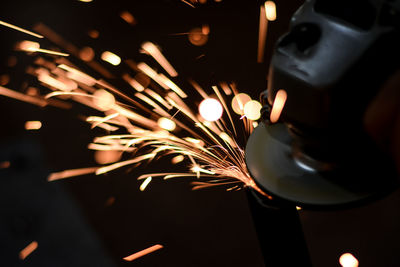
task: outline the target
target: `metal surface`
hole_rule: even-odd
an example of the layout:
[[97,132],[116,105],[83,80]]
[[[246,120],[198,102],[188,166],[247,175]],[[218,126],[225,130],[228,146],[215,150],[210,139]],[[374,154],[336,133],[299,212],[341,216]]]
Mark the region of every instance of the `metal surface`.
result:
[[323,206],[334,206],[354,203],[376,197],[385,192],[393,189],[395,182],[389,178],[394,176],[390,169],[380,169],[379,166],[384,166],[385,159],[373,157],[373,153],[364,154],[364,157],[354,158],[354,161],[347,164],[338,169],[329,172],[319,171],[302,165],[297,162],[293,156],[290,144],[291,138],[283,124],[278,124],[267,127],[261,123],[249,138],[246,149],[246,162],[249,170],[258,185],[265,191],[297,205],[310,206],[314,207]]

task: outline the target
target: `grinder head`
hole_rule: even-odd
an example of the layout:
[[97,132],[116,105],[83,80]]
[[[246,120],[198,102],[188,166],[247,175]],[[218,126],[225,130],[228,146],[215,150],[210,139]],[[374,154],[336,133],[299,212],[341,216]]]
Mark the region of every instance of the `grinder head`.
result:
[[[290,31],[279,40],[274,51],[268,76],[268,91],[262,94],[264,124],[260,124],[250,136],[246,149],[246,162],[249,170],[256,183],[267,192],[298,205],[319,206],[345,205],[374,197],[395,187],[397,175],[393,161],[380,151],[364,130],[363,123],[364,114],[371,100],[375,97],[382,85],[394,71],[400,67],[399,61],[400,57],[400,1],[379,1],[309,0],[293,15]],[[279,89],[286,90],[287,98],[278,123],[271,125],[269,121],[269,112]]]

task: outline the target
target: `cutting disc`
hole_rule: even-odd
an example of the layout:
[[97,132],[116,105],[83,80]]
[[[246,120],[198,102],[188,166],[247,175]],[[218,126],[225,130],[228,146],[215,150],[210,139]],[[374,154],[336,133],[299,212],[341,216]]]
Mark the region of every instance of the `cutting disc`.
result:
[[251,175],[260,188],[271,195],[300,206],[316,207],[339,206],[358,203],[384,194],[393,190],[397,187],[397,175],[388,160],[370,149],[366,151],[359,151],[353,156],[346,155],[352,160],[342,163],[340,168],[323,172],[314,170],[298,163],[292,155],[291,138],[285,125],[280,123],[269,126],[260,125],[254,130],[249,139],[246,148],[246,164]]

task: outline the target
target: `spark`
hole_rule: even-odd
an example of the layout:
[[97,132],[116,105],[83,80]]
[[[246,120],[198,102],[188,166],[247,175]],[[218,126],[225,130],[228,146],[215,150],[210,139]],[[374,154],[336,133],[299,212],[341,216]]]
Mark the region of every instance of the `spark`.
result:
[[44,38],[43,36],[33,32],[29,31],[17,26],[0,20],[0,25],[2,25],[10,28],[27,34],[38,38]]
[[244,107],[244,115],[249,119],[254,121],[259,119],[261,115],[260,112],[262,106],[259,102],[255,100],[250,100],[252,101],[247,102]]
[[205,120],[210,121],[215,121],[221,118],[223,111],[223,109],[221,103],[215,99],[211,98],[207,98],[209,99],[205,99],[200,103],[199,108],[199,112],[200,114]]
[[240,93],[236,95],[235,95],[231,103],[232,109],[236,114],[240,115],[244,115],[244,107],[247,102],[251,101],[251,97],[248,95],[244,93]]
[[266,17],[269,21],[275,21],[276,19],[276,6],[274,2],[272,1],[266,1],[264,4],[265,11]]
[[53,55],[64,56],[69,56],[69,54],[55,51],[50,50],[46,49],[41,49],[39,43],[25,40],[25,41],[20,42],[17,46],[18,49],[23,51],[30,52],[39,52]]
[[181,0],[182,2],[188,5],[193,8],[195,8],[195,6],[187,1],[185,0]]
[[163,248],[163,246],[159,244],[155,244],[157,245],[152,246],[141,251],[135,253],[123,258],[126,261],[132,261],[144,256],[148,254]]
[[150,176],[148,177],[144,180],[140,186],[140,191],[144,191],[148,185],[152,180],[152,177]]
[[167,118],[163,117],[161,117],[158,121],[158,125],[161,126],[159,127],[168,131],[173,131],[176,127],[176,126],[175,122]]
[[340,263],[342,267],[358,267],[359,265],[359,263],[357,259],[350,253],[345,253],[341,255],[339,259],[339,263]]
[[121,58],[117,55],[109,51],[106,51],[101,54],[101,58],[102,60],[111,64],[115,66],[118,66],[121,62]]
[[99,167],[89,167],[91,168],[87,168],[75,169],[67,170],[50,174],[50,176],[46,179],[49,181],[53,181],[68,178],[76,176],[84,175],[86,174],[95,173],[98,168]]
[[[240,115],[246,114],[250,120],[243,120],[246,132],[251,132],[251,120],[255,118],[247,114],[245,106],[251,100],[247,95],[239,94],[235,85],[224,82],[219,82],[221,90],[216,86],[209,88],[203,88],[193,80],[188,81],[203,100],[196,108],[186,98],[193,92],[183,90],[169,78],[143,62],[137,64],[129,59],[124,62],[135,72],[134,77],[125,72],[121,78],[136,90],[132,93],[124,93],[104,80],[94,78],[82,71],[65,58],[58,58],[53,62],[42,59],[36,61],[31,72],[46,87],[53,91],[42,97],[38,91],[31,97],[0,86],[0,94],[42,106],[52,103],[58,98],[66,97],[93,109],[96,113],[103,112],[104,116],[85,116],[87,122],[91,124],[92,128],[99,127],[108,131],[108,135],[97,137],[88,145],[88,149],[94,150],[97,163],[104,166],[68,170],[54,173],[47,178],[51,181],[93,173],[99,175],[130,165],[144,164],[164,156],[172,155],[171,164],[185,162],[187,169],[181,173],[165,172],[141,175],[138,180],[144,179],[141,189],[153,178],[169,179],[183,177],[194,177],[213,180],[194,184],[194,189],[198,189],[227,184],[232,191],[247,187],[251,187],[262,193],[253,180],[247,170],[244,158],[244,149],[236,142],[237,135],[234,120],[226,101],[233,96],[231,109]],[[78,58],[80,49],[73,47],[65,40],[44,25],[40,25],[35,28],[46,34],[46,37]],[[168,68],[169,61],[163,62],[160,50],[153,43],[145,42],[141,48],[153,56],[172,77],[174,68]],[[104,73],[101,66],[89,58],[82,62],[102,74]],[[208,26],[202,26],[202,34],[209,34]],[[224,112],[230,120],[228,125],[222,116]],[[39,46],[27,42],[26,46]],[[112,65],[113,59],[105,59]],[[118,64],[122,61],[118,56]],[[215,99],[209,95],[216,95]],[[124,154],[125,159],[121,159]]]
[[171,77],[175,77],[179,75],[178,74],[176,71],[164,56],[158,48],[157,46],[150,42],[146,42],[142,44],[142,48],[143,50],[154,58],[167,72]]
[[25,129],[28,130],[38,130],[42,127],[42,123],[39,121],[27,121],[25,124]]
[[264,5],[260,7],[259,27],[258,47],[257,60],[258,63],[262,63],[264,60],[264,54],[266,39],[268,28],[268,20],[266,16],[265,7]]
[[11,165],[10,161],[2,161],[4,162],[0,162],[0,169],[5,169],[10,167]]
[[19,254],[19,258],[22,260],[26,259],[32,252],[36,250],[38,246],[38,242],[37,241],[33,241],[23,249],[21,250]]
[[137,24],[137,22],[135,18],[131,13],[127,11],[124,11],[120,13],[120,16],[124,21],[133,26]]
[[287,94],[285,90],[281,89],[277,92],[274,102],[273,103],[273,104],[270,116],[270,119],[271,123],[275,123],[278,121],[283,109],[287,99]]

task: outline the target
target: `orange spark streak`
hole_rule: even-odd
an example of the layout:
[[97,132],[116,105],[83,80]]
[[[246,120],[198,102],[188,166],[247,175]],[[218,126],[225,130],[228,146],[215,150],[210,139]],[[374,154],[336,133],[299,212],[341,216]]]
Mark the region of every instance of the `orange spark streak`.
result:
[[273,104],[270,116],[270,119],[271,123],[274,123],[278,121],[287,99],[287,94],[285,90],[281,89],[277,92],[277,93]]
[[68,170],[50,174],[50,175],[47,179],[49,182],[66,178],[88,174],[93,173],[95,173],[97,169],[100,169],[97,167],[93,167],[89,168],[85,168]]
[[38,245],[39,244],[35,241],[32,241],[30,244],[20,251],[19,256],[20,259],[23,260],[27,257],[34,251],[37,249]]
[[145,51],[155,59],[167,72],[171,77],[175,77],[179,75],[178,74],[176,71],[168,61],[157,47],[153,43],[149,42],[146,42],[142,44],[142,49]]
[[25,124],[25,129],[28,130],[37,130],[41,128],[42,127],[42,123],[39,121],[27,121]]
[[150,182],[151,182],[152,178],[150,175],[149,177],[148,177],[144,180],[140,186],[140,191],[144,191]]
[[0,20],[0,25],[2,25],[18,31],[25,33],[29,35],[31,35],[38,38],[44,38],[43,36],[30,31],[24,29],[19,27],[6,22]]
[[152,246],[141,251],[135,253],[123,258],[126,261],[132,261],[144,256],[148,254],[163,248],[163,246],[159,244]]
[[194,5],[190,3],[185,0],[181,0],[182,2],[188,5],[193,8],[195,8],[195,6]]
[[265,9],[264,5],[260,7],[259,29],[258,48],[257,61],[258,63],[262,63],[264,59],[264,55],[265,45],[268,27],[268,21],[266,17]]
[[49,103],[48,102],[40,98],[35,97],[23,94],[7,88],[0,86],[0,95],[2,95],[19,100],[25,102],[37,105],[43,107],[47,105]]

